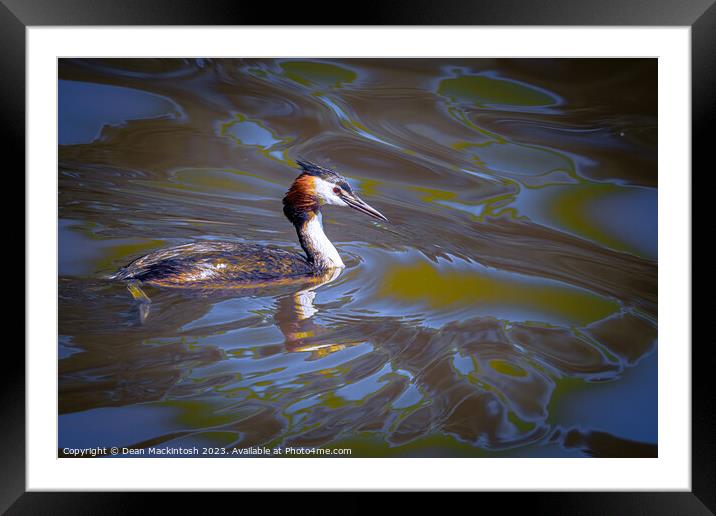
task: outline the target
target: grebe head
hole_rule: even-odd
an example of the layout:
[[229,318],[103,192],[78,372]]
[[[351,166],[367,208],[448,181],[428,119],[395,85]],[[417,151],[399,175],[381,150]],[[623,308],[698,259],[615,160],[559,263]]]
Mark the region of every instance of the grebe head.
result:
[[359,198],[344,177],[333,171],[309,162],[297,160],[297,164],[302,168],[302,173],[294,182],[284,198],[284,213],[290,221],[294,223],[312,212],[318,212],[320,207],[327,204],[341,206],[347,206],[377,219],[388,221],[386,217]]
[[375,218],[387,221],[386,217],[366,203],[356,195],[344,177],[330,170],[308,162],[296,161],[303,170],[293,183],[283,199],[284,214],[295,226],[301,245],[306,253],[308,261],[319,269],[343,268],[344,265],[336,249],[324,233],[320,208],[327,204],[349,207]]

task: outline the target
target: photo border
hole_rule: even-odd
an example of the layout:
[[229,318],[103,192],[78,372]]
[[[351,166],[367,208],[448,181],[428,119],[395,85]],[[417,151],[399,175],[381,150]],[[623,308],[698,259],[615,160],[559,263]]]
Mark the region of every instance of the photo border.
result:
[[[443,1],[439,3],[421,1],[402,4],[369,2],[348,20],[361,25],[597,25],[682,25],[691,27],[692,61],[692,167],[702,164],[706,170],[707,128],[713,127],[716,110],[716,49],[713,36],[716,32],[716,6],[712,0],[663,0],[648,2],[633,0],[594,2],[568,0],[527,2],[510,0],[494,4],[472,5],[466,2]],[[16,155],[15,170],[24,169],[25,111],[25,30],[27,26],[50,25],[251,25],[260,20],[276,25],[287,23],[316,25],[314,13],[322,10],[318,4],[298,5],[284,9],[254,6],[249,10],[238,2],[214,1],[203,4],[181,0],[145,2],[100,0],[0,0],[0,69],[4,73],[0,84],[3,140],[8,156]],[[692,392],[692,492],[526,494],[518,498],[530,508],[600,515],[607,511],[631,512],[629,508],[655,514],[707,514],[716,510],[716,494],[709,486],[716,485],[716,474],[714,408],[716,404],[712,393],[714,360],[708,353],[708,340],[692,347],[692,372],[700,380]],[[4,471],[0,494],[0,511],[12,506],[10,513],[40,512],[73,513],[80,507],[94,511],[121,507],[122,512],[144,507],[149,493],[49,493],[25,492],[25,358],[23,349],[7,338],[2,377],[0,431],[3,445],[0,449],[0,462]]]

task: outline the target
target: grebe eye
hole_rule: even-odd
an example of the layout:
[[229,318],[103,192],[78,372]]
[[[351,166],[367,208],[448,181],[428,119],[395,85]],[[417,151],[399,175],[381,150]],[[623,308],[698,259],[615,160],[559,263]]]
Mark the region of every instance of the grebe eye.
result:
[[334,187],[333,190],[334,193],[339,194],[341,193],[341,189],[338,187]]

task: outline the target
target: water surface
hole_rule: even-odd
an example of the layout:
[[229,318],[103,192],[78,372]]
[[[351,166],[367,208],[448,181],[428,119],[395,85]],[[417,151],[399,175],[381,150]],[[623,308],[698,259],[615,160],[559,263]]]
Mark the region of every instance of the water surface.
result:
[[[116,59],[59,61],[59,449],[101,446],[299,446],[351,448],[353,456],[654,456],[657,442],[657,239],[656,60],[503,60]],[[211,294],[146,288],[153,302],[145,323],[125,287],[103,278],[136,257],[159,248],[204,239],[256,242],[298,250],[296,234],[281,212],[281,198],[296,175],[295,158],[309,159],[342,172],[366,201],[390,218],[389,225],[334,206],[324,209],[324,224],[348,268],[312,291],[285,288]]]

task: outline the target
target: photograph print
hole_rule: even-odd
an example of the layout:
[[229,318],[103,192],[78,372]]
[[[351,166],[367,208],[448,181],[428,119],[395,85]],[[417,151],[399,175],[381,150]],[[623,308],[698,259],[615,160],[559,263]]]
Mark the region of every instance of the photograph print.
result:
[[657,59],[511,59],[425,58],[325,59],[290,57],[266,59],[58,59],[58,458],[413,457],[657,457],[657,228]]

